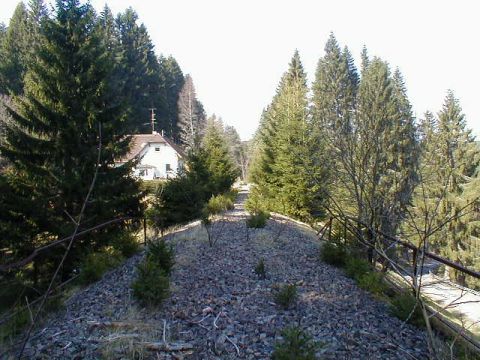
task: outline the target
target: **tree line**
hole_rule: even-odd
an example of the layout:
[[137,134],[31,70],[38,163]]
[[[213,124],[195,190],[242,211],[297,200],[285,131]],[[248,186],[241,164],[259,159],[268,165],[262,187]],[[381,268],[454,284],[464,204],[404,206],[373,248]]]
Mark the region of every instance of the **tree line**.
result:
[[[166,206],[163,196],[180,183],[176,189],[185,195],[182,182],[186,179],[195,187],[190,194],[206,202],[211,195],[227,191],[238,176],[244,149],[236,130],[215,117],[207,118],[201,102],[197,98],[191,76],[185,76],[173,57],[157,56],[145,26],[139,23],[135,11],[130,8],[115,17],[107,6],[98,14],[90,4],[75,0],[57,0],[53,11],[49,14],[42,0],[31,0],[27,6],[20,2],[8,26],[0,29],[0,90],[2,98],[0,111],[0,267],[12,264],[29,256],[37,249],[70,237],[77,227],[79,232],[95,227],[88,235],[77,238],[59,272],[58,284],[76,274],[89,254],[113,248],[128,256],[135,241],[133,233],[139,226],[137,219],[143,218],[149,203],[140,181],[132,176],[136,160],[119,167],[115,162],[129,152],[132,134],[151,132],[149,108],[156,108],[160,129],[186,150],[190,167],[176,179],[163,183],[155,197],[156,209],[162,209]],[[27,264],[5,268],[0,274],[2,304],[9,303],[4,296],[38,296],[47,285],[67,248],[68,241],[39,253]],[[97,227],[113,220],[118,220],[111,226]],[[191,199],[187,197],[183,201],[186,206]],[[209,187],[200,192],[199,186]],[[155,218],[163,224],[164,218]]]
[[[448,91],[443,107],[436,116],[428,111],[420,120],[414,117],[403,77],[399,69],[392,70],[388,63],[378,57],[369,57],[366,47],[362,50],[360,71],[356,67],[348,47],[341,48],[332,33],[325,46],[325,54],[319,59],[312,87],[308,88],[306,76],[299,54],[295,52],[288,69],[282,77],[272,100],[263,113],[254,141],[253,159],[249,171],[249,176],[254,185],[249,207],[263,206],[267,210],[283,213],[308,222],[331,214],[352,216],[366,224],[372,229],[391,235],[403,235],[414,243],[427,236],[429,249],[467,267],[478,268],[480,264],[479,250],[478,199],[480,192],[478,177],[480,149],[466,124],[459,102],[452,91]],[[464,285],[466,281],[459,272],[447,274]]]

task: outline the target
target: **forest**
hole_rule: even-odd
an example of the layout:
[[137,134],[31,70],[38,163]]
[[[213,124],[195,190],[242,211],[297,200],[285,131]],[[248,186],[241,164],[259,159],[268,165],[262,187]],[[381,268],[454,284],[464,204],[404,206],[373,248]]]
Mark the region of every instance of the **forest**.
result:
[[[27,4],[19,3],[8,26],[2,26],[0,34],[0,89],[1,95],[0,144],[0,252],[2,309],[25,297],[35,298],[50,286],[57,285],[84,271],[92,262],[97,265],[107,258],[129,257],[139,249],[135,235],[147,215],[156,226],[168,226],[198,217],[206,201],[212,196],[229,190],[235,179],[246,174],[246,143],[242,143],[234,127],[226,125],[214,114],[208,117],[196,94],[192,76],[183,73],[174,57],[156,54],[146,28],[131,7],[115,16],[107,6],[98,14],[90,4],[83,4],[77,0],[57,1],[54,13],[49,13],[43,0],[32,0]],[[193,170],[163,185],[157,194],[156,183],[150,186],[131,176],[135,160],[119,167],[114,162],[128,152],[132,134],[152,133],[150,118],[151,108],[156,112],[155,129],[179,144],[189,154],[188,167]],[[72,234],[89,233],[74,242]]]
[[[480,254],[478,201],[480,196],[479,177],[480,148],[469,130],[459,101],[452,90],[448,90],[442,108],[437,113],[427,112],[419,119],[414,118],[407,94],[407,87],[399,68],[392,70],[387,62],[377,57],[370,57],[365,46],[362,52],[360,71],[355,65],[348,47],[341,47],[332,33],[325,47],[325,55],[319,59],[313,83],[309,89],[299,53],[295,52],[271,102],[264,111],[255,137],[249,177],[254,186],[250,198],[251,207],[282,213],[307,222],[332,215],[351,216],[366,224],[375,232],[401,237],[420,247],[424,245],[431,251],[472,269],[480,269]],[[478,288],[478,281],[446,268],[444,275],[458,283]],[[377,246],[386,248],[388,244],[379,239]]]
[[[415,248],[415,268],[417,252],[430,252],[476,273],[480,268],[480,146],[468,128],[459,100],[451,89],[446,91],[443,107],[415,118],[402,71],[363,48],[358,69],[348,46],[342,46],[331,32],[310,85],[299,52],[295,51],[270,103],[264,109],[253,139],[242,142],[236,129],[224,122],[218,114],[207,114],[196,92],[192,75],[184,73],[176,59],[155,48],[146,28],[131,7],[115,16],[107,5],[97,13],[90,3],[77,0],[58,0],[50,11],[43,0],[31,0],[19,3],[8,25],[0,24],[0,344],[27,329],[21,355],[37,319],[52,307],[63,288],[86,287],[141,252],[144,256],[136,268],[137,279],[128,287],[142,306],[158,305],[169,296],[170,277],[175,263],[174,250],[164,240],[164,235],[181,225],[199,221],[212,253],[228,247],[214,246],[235,221],[226,220],[223,213],[235,209],[239,183],[249,193],[244,206],[249,213],[231,238],[246,235],[245,246],[253,245],[250,230],[265,227],[271,217],[285,216],[302,222],[320,234],[330,223],[329,238],[333,244],[322,246],[323,254],[330,254],[327,263],[345,263],[356,257],[367,263],[365,273],[351,275],[376,280],[372,273],[380,263],[385,274],[389,269],[377,253],[400,263],[410,262],[411,253],[391,245],[391,239],[401,239]],[[154,129],[185,151],[185,167],[172,178],[145,182],[132,174],[140,159],[133,159],[118,167],[118,161],[132,148],[132,135],[153,133]],[[443,264],[434,269],[435,274],[464,288],[480,290],[480,280]],[[370,246],[366,253],[347,234],[347,225],[331,229],[333,219],[356,222],[364,227],[355,234]],[[283,286],[275,298],[287,297],[285,311],[296,294],[296,283]],[[266,281],[268,256],[260,258],[252,273]],[[285,244],[283,251],[293,246],[300,263],[306,263],[295,244]],[[279,240],[286,226],[275,223],[280,229],[272,239]],[[228,315],[221,309],[212,324],[217,329],[217,320]],[[214,311],[207,308],[203,318],[191,324],[198,325]],[[32,314],[31,301],[40,304]],[[422,303],[419,290],[413,299]]]

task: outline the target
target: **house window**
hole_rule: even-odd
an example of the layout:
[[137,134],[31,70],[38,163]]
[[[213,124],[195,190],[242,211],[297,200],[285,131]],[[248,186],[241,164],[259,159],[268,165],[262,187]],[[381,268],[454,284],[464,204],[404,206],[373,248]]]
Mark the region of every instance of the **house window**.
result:
[[160,151],[160,147],[155,147],[155,151],[158,152]]
[[167,173],[169,171],[171,171],[171,165],[170,164],[166,164],[166,169]]

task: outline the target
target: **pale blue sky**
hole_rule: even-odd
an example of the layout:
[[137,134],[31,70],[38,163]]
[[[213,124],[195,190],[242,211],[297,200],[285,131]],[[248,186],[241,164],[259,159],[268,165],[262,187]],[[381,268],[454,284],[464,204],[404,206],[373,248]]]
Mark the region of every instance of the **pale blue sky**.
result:
[[[479,83],[480,29],[478,2],[473,0],[439,1],[427,0],[379,1],[251,0],[234,1],[218,0],[91,0],[97,11],[107,2],[115,14],[132,5],[146,25],[158,53],[172,54],[179,62],[184,72],[192,75],[199,97],[209,113],[215,112],[227,123],[235,126],[244,140],[250,138],[257,126],[262,109],[269,103],[295,49],[298,49],[311,80],[329,34],[332,30],[341,44],[348,45],[357,60],[364,43],[370,54],[380,56],[403,72],[415,113],[419,118],[427,109],[436,112],[440,109],[447,89],[453,89],[460,101],[467,118],[468,126],[480,135]],[[1,0],[0,20],[7,23],[18,1],[14,0]]]

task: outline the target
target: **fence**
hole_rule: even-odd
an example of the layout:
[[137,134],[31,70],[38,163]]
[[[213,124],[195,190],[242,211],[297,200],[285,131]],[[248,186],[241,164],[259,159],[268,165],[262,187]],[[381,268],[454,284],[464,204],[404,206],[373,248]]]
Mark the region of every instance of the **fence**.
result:
[[[399,271],[404,281],[408,282],[407,276],[411,274],[412,278],[417,277],[423,278],[423,259],[429,259],[438,265],[454,269],[465,276],[469,276],[475,279],[480,279],[480,272],[469,268],[433,253],[417,247],[409,242],[373,229],[365,223],[352,217],[346,216],[336,216],[330,218],[325,224],[317,233],[320,239],[326,238],[329,240],[336,236],[344,241],[348,238],[358,243],[364,247],[369,255],[369,260],[374,262],[372,254],[374,254],[388,264],[392,264],[392,259],[386,255],[385,251],[379,251],[377,239],[381,238],[388,249],[393,249],[410,251],[412,255],[410,264],[408,264],[409,260],[404,258],[400,260],[408,262],[403,266],[398,266],[396,270],[400,268],[404,271]],[[465,329],[443,315],[439,309],[429,305],[432,316],[446,328],[462,337],[471,348],[480,351],[480,341],[469,334]],[[460,288],[461,294],[470,293],[478,297],[478,301],[466,301],[461,304],[472,303],[480,304],[480,293],[471,289],[466,288],[438,277],[432,276],[433,279],[444,284],[449,282],[452,288]],[[334,230],[335,221],[339,226]],[[454,301],[448,305],[455,306]],[[480,310],[477,313],[480,320]],[[410,272],[406,269],[410,265]],[[343,234],[339,233],[343,230]],[[447,309],[448,306],[442,309]]]

